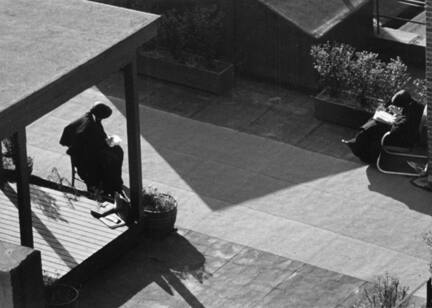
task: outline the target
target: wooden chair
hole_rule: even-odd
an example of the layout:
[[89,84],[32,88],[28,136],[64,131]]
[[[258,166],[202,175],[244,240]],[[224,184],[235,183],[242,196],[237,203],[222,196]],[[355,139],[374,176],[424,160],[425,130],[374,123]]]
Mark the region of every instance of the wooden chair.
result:
[[[415,171],[413,168],[413,171],[403,170],[391,170],[385,167],[385,159],[396,158],[400,159],[406,163],[406,167],[409,167],[408,162],[411,161],[422,161],[427,160],[427,149],[424,145],[420,144],[416,144],[413,148],[409,148],[386,145],[386,139],[390,136],[391,132],[386,132],[383,136],[381,140],[381,152],[378,157],[376,164],[378,170],[383,173],[389,174],[411,176],[420,176],[424,175],[424,171]],[[424,127],[427,115],[427,109],[425,106],[423,113],[422,118],[419,125],[419,135],[421,140],[425,132]]]

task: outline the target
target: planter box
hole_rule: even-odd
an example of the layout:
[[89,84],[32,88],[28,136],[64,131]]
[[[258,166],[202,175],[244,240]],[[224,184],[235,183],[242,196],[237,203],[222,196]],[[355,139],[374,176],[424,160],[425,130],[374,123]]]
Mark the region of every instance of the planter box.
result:
[[225,62],[217,61],[217,66],[222,68],[218,71],[211,71],[189,66],[179,63],[169,62],[161,58],[152,57],[141,50],[138,54],[137,64],[138,68],[138,73],[148,76],[167,81],[218,94],[222,94],[231,90],[234,80],[234,72],[233,65]]
[[366,121],[372,117],[373,113],[343,103],[344,98],[334,98],[329,96],[323,91],[314,97],[314,104],[315,110],[314,114],[317,119],[328,122],[352,128],[358,128],[363,125]]

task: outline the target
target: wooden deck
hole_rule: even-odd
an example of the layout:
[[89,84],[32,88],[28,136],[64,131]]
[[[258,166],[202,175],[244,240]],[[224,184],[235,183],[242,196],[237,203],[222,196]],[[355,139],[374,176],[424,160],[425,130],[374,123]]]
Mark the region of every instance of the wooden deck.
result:
[[[75,197],[74,195],[51,189],[31,185],[31,195],[34,248],[41,251],[42,259],[42,267],[47,275],[61,277],[88,259],[128,230],[127,226],[114,229],[110,229],[101,222],[90,215],[90,209],[96,207],[97,203],[84,197]],[[20,244],[20,237],[15,185],[8,183],[0,192],[0,240]]]

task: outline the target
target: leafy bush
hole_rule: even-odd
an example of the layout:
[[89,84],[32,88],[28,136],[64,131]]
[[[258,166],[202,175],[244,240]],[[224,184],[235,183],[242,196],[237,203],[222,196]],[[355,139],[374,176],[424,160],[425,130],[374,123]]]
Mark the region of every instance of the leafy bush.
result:
[[330,95],[337,95],[341,93],[345,93],[355,98],[363,107],[373,107],[380,102],[388,101],[396,91],[405,88],[409,83],[411,78],[407,72],[407,66],[402,62],[400,58],[392,59],[387,63],[379,59],[379,55],[375,53],[366,51],[356,51],[352,46],[341,43],[332,43],[328,42],[324,44],[311,46],[311,55],[313,59],[313,65],[320,77],[321,85],[329,89]]
[[167,212],[177,207],[177,202],[174,197],[169,194],[160,192],[155,188],[149,187],[147,188],[143,188],[142,193],[142,202],[145,209],[154,212]]
[[192,52],[204,58],[204,60],[208,66],[212,66],[212,62],[217,56],[217,48],[222,39],[223,27],[223,15],[216,5],[211,7],[197,7],[185,12],[186,20],[188,22],[187,31],[187,39],[186,48]]
[[161,19],[160,25],[158,31],[157,42],[158,46],[162,47],[167,49],[173,58],[179,61],[183,62],[185,57],[184,52],[187,42],[188,23],[185,15],[179,13],[176,8],[165,13]]
[[[408,293],[408,288],[401,285],[398,279],[385,274],[385,275],[377,278],[377,282],[371,289],[365,288],[361,294],[358,300],[351,308],[395,308],[398,303],[400,308],[405,308],[409,306],[409,299],[407,299]],[[403,302],[401,301],[406,300]]]
[[[213,61],[218,57],[218,46],[222,40],[223,26],[223,14],[219,8],[215,6],[197,6],[183,10],[172,9],[168,11],[162,16],[156,40],[156,44],[157,48],[163,48],[168,50],[170,54],[174,59],[183,63],[200,62],[207,67],[215,66]],[[193,58],[198,56],[199,58]]]
[[323,86],[329,89],[332,94],[335,95],[348,88],[348,77],[351,73],[352,58],[356,49],[346,44],[340,43],[333,43],[327,42],[320,45],[313,45],[311,49],[311,54],[314,60],[313,67],[321,77],[320,81]]
[[418,78],[413,81],[413,87],[412,94],[413,98],[424,105],[428,104],[427,103],[426,98],[427,100],[427,92],[426,79],[420,79]]

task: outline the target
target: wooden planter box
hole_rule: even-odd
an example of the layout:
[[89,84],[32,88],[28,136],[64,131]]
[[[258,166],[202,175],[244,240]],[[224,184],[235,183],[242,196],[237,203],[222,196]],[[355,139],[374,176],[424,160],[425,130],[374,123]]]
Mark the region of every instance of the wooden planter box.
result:
[[352,128],[358,128],[364,124],[368,120],[372,117],[373,113],[355,107],[345,103],[343,104],[344,98],[335,98],[331,97],[325,93],[324,90],[314,97],[314,104],[315,110],[314,114],[317,119],[328,122]]
[[145,51],[141,50],[138,54],[137,64],[138,68],[138,73],[148,76],[167,81],[218,94],[222,94],[227,92],[232,89],[234,78],[234,70],[233,65],[225,62],[217,61],[217,66],[222,68],[217,71],[211,71],[199,68],[189,66],[179,63],[170,62],[161,58],[156,58],[147,54]]

